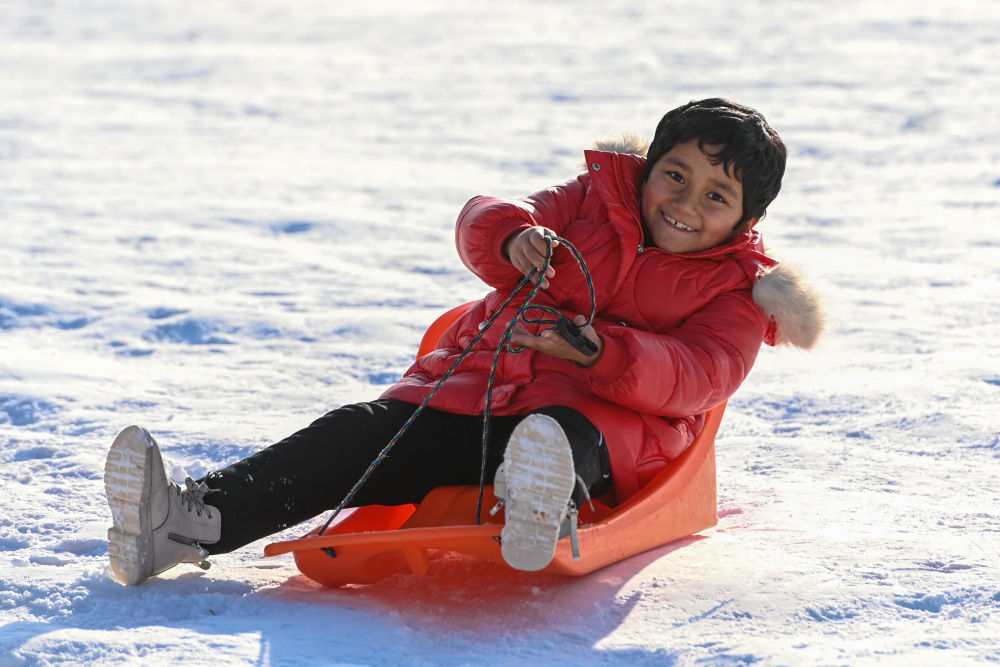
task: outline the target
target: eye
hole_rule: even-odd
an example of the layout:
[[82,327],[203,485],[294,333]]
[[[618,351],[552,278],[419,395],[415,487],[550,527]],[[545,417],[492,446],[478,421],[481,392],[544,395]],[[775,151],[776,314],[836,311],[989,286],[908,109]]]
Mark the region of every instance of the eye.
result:
[[679,183],[685,183],[684,179],[682,175],[675,171],[668,171],[670,170],[664,172],[668,177],[674,180]]
[[721,195],[716,192],[712,192],[707,196],[711,199],[716,202],[724,204],[728,201]]

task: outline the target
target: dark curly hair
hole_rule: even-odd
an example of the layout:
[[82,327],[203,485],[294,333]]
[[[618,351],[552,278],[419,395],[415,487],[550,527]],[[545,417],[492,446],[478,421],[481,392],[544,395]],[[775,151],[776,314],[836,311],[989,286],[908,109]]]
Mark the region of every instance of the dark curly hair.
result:
[[764,216],[767,207],[779,193],[788,151],[779,136],[757,110],[720,98],[711,98],[690,102],[666,113],[657,126],[654,138],[648,150],[644,178],[645,183],[658,159],[677,144],[696,139],[699,147],[705,152],[705,145],[721,147],[716,153],[707,153],[714,163],[721,163],[727,174],[733,175],[741,182],[743,191],[743,205],[742,218],[734,231],[740,231],[750,220]]

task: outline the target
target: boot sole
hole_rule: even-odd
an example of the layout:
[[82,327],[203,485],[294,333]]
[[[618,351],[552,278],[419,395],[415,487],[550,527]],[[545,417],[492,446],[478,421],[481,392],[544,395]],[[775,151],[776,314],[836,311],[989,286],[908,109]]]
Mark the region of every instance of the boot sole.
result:
[[520,422],[515,428],[508,443],[504,458],[504,471],[507,489],[511,496],[505,508],[505,523],[501,537],[501,549],[504,560],[515,569],[526,571],[538,571],[548,566],[554,556],[560,530],[575,483],[575,472],[570,445],[566,436],[556,420],[544,415],[531,415]]
[[152,574],[153,557],[150,506],[151,471],[150,458],[153,445],[152,437],[144,428],[131,426],[122,431],[115,439],[107,456],[104,480],[106,494],[114,525],[108,530],[108,547],[111,570],[115,578],[127,585],[141,583]]

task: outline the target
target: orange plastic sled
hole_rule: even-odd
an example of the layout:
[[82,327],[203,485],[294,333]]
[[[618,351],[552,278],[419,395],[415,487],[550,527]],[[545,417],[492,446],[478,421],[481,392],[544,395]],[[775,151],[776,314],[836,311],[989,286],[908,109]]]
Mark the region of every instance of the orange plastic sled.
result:
[[[503,512],[491,517],[486,510],[497,502],[490,486],[484,491],[482,525],[474,525],[479,486],[448,486],[435,489],[418,505],[359,507],[318,536],[319,527],[303,538],[270,544],[264,549],[267,557],[293,552],[298,569],[309,578],[325,586],[334,587],[354,583],[372,583],[399,572],[426,574],[433,552],[455,552],[486,561],[504,564],[500,547]],[[578,536],[581,558],[573,560],[569,539],[560,539],[553,562],[543,571],[567,575],[582,575],[713,526],[717,523],[715,448],[714,440],[725,408],[724,403],[709,411],[702,431],[686,451],[633,496],[614,508],[595,498],[593,511],[586,503],[580,508]],[[420,344],[419,356],[431,351],[442,333],[472,305],[466,303],[443,314],[429,327]]]

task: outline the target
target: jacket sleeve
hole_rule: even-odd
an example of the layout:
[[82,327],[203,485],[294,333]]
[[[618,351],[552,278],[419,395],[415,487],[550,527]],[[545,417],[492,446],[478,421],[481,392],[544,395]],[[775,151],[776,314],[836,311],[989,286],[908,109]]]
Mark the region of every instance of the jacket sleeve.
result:
[[604,342],[602,356],[589,370],[590,387],[599,396],[629,408],[666,417],[682,417],[699,414],[729,398],[746,378],[755,360],[767,329],[766,318],[745,291],[723,293],[686,320],[678,327],[662,334],[609,324],[597,325]]
[[555,186],[518,200],[505,200],[483,196],[475,197],[467,203],[459,215],[456,226],[456,244],[459,255],[465,265],[477,276],[492,287],[500,288],[517,282],[523,277],[503,254],[503,245],[511,235],[533,226],[546,226],[561,235],[570,221],[578,217],[586,191],[586,185],[589,175],[582,174],[577,178],[559,186]]

